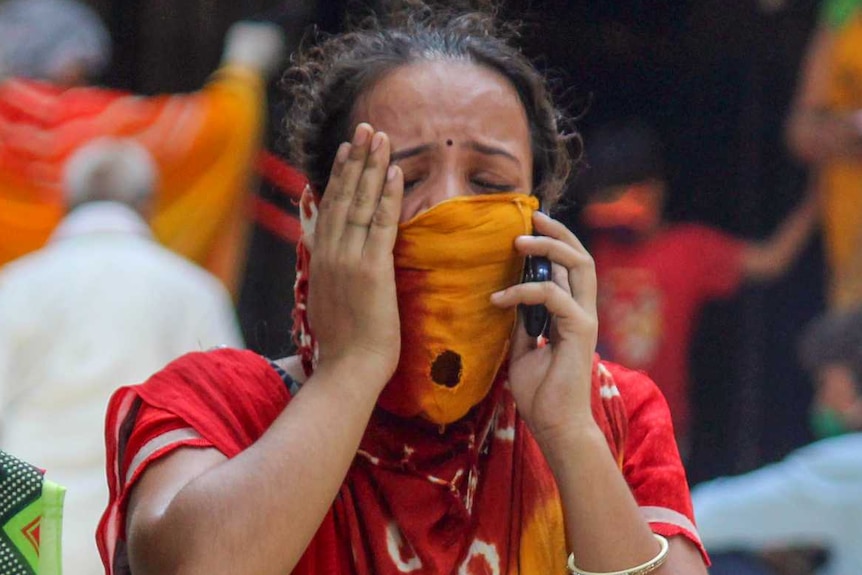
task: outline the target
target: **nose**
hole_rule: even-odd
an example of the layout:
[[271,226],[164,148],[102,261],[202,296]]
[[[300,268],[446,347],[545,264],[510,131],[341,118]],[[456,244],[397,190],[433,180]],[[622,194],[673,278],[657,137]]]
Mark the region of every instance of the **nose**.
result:
[[447,169],[440,172],[421,184],[416,190],[407,194],[403,201],[400,221],[406,221],[446,200],[469,194],[469,187],[465,182],[463,177],[454,170]]

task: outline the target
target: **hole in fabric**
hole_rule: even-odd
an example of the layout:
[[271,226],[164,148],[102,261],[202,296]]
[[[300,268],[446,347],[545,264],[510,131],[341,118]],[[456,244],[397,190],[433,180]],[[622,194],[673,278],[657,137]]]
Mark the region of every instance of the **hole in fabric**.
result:
[[460,355],[450,350],[445,350],[436,357],[431,366],[431,378],[435,383],[449,387],[453,387],[460,383],[462,372],[462,364]]

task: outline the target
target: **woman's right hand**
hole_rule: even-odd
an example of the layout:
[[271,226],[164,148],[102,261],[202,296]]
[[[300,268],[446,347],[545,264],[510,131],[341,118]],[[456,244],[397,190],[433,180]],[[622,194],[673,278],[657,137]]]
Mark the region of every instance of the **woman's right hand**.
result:
[[308,305],[308,319],[318,343],[318,371],[335,368],[363,376],[378,394],[396,369],[400,353],[400,327],[395,285],[393,250],[397,233],[403,193],[403,174],[397,166],[390,166],[390,141],[384,132],[375,132],[369,124],[361,123],[356,128],[352,142],[344,142],[338,149],[329,180],[320,203],[315,233],[308,247],[311,252]]

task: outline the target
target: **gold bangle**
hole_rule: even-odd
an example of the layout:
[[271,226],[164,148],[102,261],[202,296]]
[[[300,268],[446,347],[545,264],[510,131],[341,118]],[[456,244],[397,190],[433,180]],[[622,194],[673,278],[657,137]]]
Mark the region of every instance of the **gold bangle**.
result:
[[574,554],[569,554],[567,565],[568,570],[571,575],[646,575],[658,569],[667,559],[669,548],[668,542],[666,538],[658,534],[653,533],[654,536],[660,544],[660,549],[657,555],[652,559],[644,563],[633,568],[619,571],[600,573],[589,572],[577,568],[574,563]]

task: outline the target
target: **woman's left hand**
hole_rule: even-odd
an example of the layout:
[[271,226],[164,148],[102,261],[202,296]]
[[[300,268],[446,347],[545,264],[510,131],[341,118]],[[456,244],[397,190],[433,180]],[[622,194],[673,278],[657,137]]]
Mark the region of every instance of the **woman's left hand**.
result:
[[590,407],[592,363],[597,339],[596,277],[593,259],[574,234],[561,223],[540,212],[534,212],[533,225],[540,236],[519,236],[514,245],[521,254],[545,256],[553,263],[553,281],[518,284],[492,295],[492,302],[501,307],[509,308],[522,304],[543,304],[552,315],[549,340],[540,348],[536,339],[527,335],[520,318],[512,338],[509,371],[510,386],[519,411],[541,445],[553,445],[555,437],[579,427],[595,425]]

